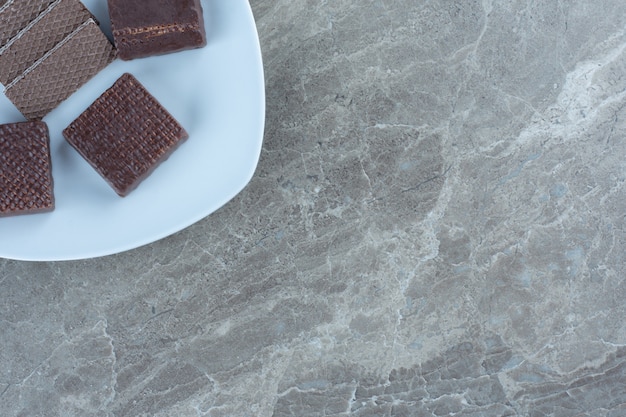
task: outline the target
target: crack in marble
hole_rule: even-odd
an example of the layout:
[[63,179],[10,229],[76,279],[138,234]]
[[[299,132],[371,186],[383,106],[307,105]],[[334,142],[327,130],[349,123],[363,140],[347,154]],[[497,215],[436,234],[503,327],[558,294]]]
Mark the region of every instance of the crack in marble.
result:
[[440,174],[435,175],[422,181],[416,185],[412,187],[406,189],[402,189],[401,192],[403,193],[407,192],[411,192],[419,190],[420,187],[427,184],[439,179],[444,179],[445,181],[446,176],[452,167],[452,165],[447,166],[444,171]]
[[478,49],[484,36],[487,31],[489,24],[489,16],[493,9],[493,0],[481,0],[481,6],[483,7],[484,15],[484,23],[480,33],[477,39],[474,43],[472,53],[472,60],[475,66],[478,67],[476,62],[476,58],[478,54]]

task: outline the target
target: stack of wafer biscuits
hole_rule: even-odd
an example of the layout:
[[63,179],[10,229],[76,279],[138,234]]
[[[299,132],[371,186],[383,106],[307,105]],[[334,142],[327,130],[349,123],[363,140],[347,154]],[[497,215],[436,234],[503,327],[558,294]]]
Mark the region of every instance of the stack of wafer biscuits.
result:
[[0,29],[0,81],[5,87],[5,94],[28,120],[39,120],[65,100],[113,60],[116,55],[115,48],[100,29],[96,20],[79,0],[7,0],[0,8],[0,21],[4,23]]
[[[126,60],[170,53],[205,46],[206,40],[202,8],[199,0],[108,0],[115,47],[102,32],[95,18],[79,0],[0,0],[0,81],[5,87],[4,93],[29,121],[0,125],[0,216],[34,213],[53,210],[55,203],[51,170],[50,137],[46,123],[39,121],[118,56]],[[131,192],[190,135],[161,104],[131,74],[125,73],[62,132],[65,138],[122,198]]]

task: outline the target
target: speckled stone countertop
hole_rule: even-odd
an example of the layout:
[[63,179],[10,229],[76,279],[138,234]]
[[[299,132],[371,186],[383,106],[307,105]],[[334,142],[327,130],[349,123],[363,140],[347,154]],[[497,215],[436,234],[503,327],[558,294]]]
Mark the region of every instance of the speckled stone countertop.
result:
[[263,49],[267,90],[266,136],[258,169],[248,188],[222,209],[188,229],[154,244],[114,256],[77,262],[33,263],[0,260],[0,416],[212,416],[559,416],[618,417],[626,415],[626,7],[624,0],[521,1],[309,0],[251,0]]

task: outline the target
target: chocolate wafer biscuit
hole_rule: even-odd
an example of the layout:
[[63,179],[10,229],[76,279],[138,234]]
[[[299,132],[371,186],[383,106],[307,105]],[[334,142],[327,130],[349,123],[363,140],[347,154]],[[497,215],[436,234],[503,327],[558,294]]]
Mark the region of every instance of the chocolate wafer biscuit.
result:
[[66,99],[111,62],[115,57],[115,51],[112,45],[101,31],[93,19],[89,19],[38,60],[7,86],[5,93],[27,119],[32,120],[40,119]]
[[136,187],[188,137],[187,132],[159,102],[130,74],[124,74],[85,111],[63,131],[64,137],[93,167],[111,186],[121,196],[125,196]]
[[127,60],[206,46],[206,36],[202,8],[200,0],[137,0],[133,1],[123,0],[108,0],[108,5],[114,39],[120,59]]
[[57,0],[46,9],[40,15],[8,42],[4,47],[0,48],[0,82],[6,85],[20,75],[37,60],[76,29],[83,23],[92,17],[91,13],[84,7],[80,0]]
[[9,0],[2,6],[0,6],[0,47],[4,46],[8,41],[33,20],[51,4],[56,0]]
[[0,216],[5,216],[50,211],[54,209],[53,179],[51,173],[51,165],[48,128],[44,122],[23,122],[17,123],[0,125]]

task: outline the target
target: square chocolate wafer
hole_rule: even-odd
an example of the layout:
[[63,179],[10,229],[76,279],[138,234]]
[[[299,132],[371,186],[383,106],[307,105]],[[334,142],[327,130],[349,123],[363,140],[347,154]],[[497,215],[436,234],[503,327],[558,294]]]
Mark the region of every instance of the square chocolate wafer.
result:
[[43,122],[23,122],[0,125],[0,216],[6,216],[50,211],[54,209],[53,179],[52,178],[48,126]]
[[91,17],[29,67],[6,87],[5,94],[28,120],[37,120],[42,118],[76,91],[105,67],[115,58],[115,49]]
[[108,6],[114,40],[121,59],[126,60],[168,53],[206,46],[206,37],[202,6],[200,0],[108,0]]
[[75,30],[82,24],[93,17],[80,0],[56,0],[3,46],[0,49],[0,82],[7,85],[20,75],[36,61]]
[[110,185],[121,196],[126,196],[180,145],[188,136],[187,132],[159,102],[131,74],[125,73],[86,110],[63,131],[64,137]]

